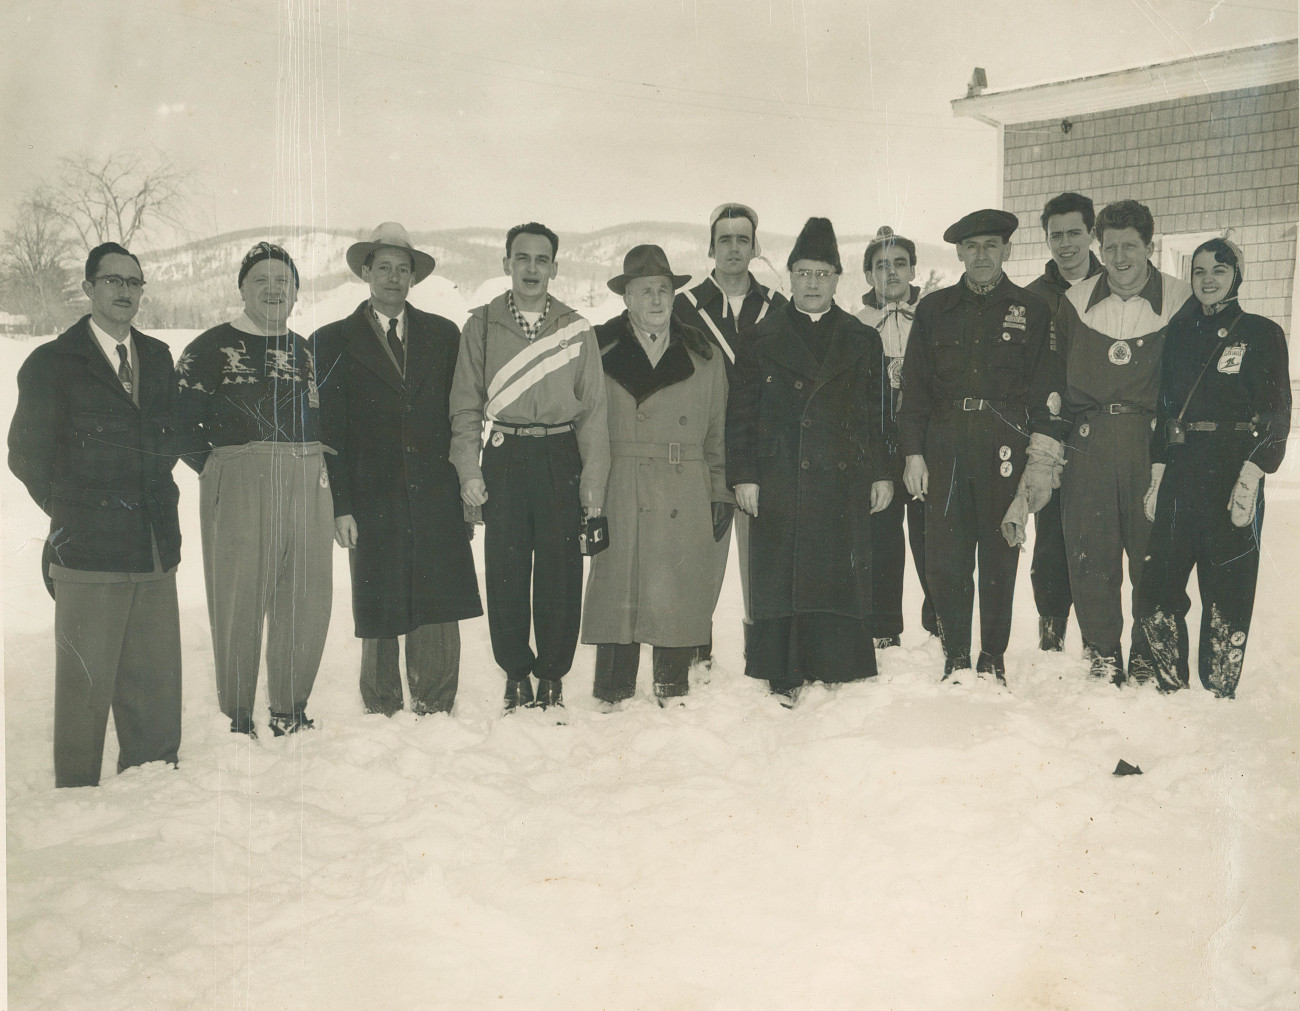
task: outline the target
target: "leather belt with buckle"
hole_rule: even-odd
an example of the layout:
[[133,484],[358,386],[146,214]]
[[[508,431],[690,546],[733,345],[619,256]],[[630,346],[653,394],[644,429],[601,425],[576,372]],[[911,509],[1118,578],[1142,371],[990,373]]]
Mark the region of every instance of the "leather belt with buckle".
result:
[[494,431],[498,431],[511,435],[531,437],[543,437],[572,431],[576,428],[573,422],[556,425],[547,425],[543,424],[520,426],[507,425],[495,422],[492,427]]

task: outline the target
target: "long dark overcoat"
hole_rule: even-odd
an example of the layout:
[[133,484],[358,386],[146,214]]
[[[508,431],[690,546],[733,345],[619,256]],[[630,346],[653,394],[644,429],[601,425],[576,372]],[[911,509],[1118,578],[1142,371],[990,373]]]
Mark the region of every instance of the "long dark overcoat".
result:
[[177,459],[174,429],[175,377],[170,351],[163,342],[132,329],[138,362],[139,404],[138,408],[97,345],[86,316],[54,340],[35,349],[18,372],[18,405],[9,434],[9,466],[52,521],[43,559],[71,569],[119,572],[150,572],[154,569],[153,542],[165,570],[179,563],[181,538],[177,510],[179,493],[171,473]]
[[727,415],[726,444],[727,483],[733,488],[742,482],[759,484],[759,514],[750,527],[750,579],[752,616],[758,620],[809,612],[826,612],[860,620],[871,614],[871,544],[870,489],[874,481],[894,480],[893,433],[882,431],[882,400],[891,391],[882,367],[883,349],[877,332],[833,305],[833,333],[823,361],[819,363],[797,331],[793,305],[769,314],[753,331],[747,347],[738,355]]
[[450,320],[406,306],[406,379],[402,378],[375,329],[368,303],[362,303],[351,316],[321,328],[314,336],[321,409],[322,441],[337,454],[326,456],[336,516],[353,515],[359,532],[352,559],[353,608],[357,638],[392,638],[426,624],[450,622],[483,614],[463,512],[457,474],[449,460],[450,434],[448,398],[459,347],[459,330]]

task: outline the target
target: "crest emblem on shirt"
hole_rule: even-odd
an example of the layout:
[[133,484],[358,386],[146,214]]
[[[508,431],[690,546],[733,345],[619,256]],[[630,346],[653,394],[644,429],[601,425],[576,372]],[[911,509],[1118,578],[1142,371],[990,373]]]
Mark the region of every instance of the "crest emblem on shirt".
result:
[[901,377],[904,358],[899,357],[890,360],[888,366],[888,376],[891,387],[895,389],[901,388]]
[[1049,395],[1046,402],[1051,417],[1056,418],[1060,416],[1062,404],[1061,395],[1057,392],[1053,391]]
[[491,443],[493,447],[500,447],[504,442],[504,435],[498,431],[491,434]]
[[1221,374],[1239,374],[1244,355],[1246,351],[1246,346],[1240,342],[1225,348],[1218,362],[1217,369]]
[[1013,304],[1008,307],[1006,315],[1003,322],[1003,326],[1022,330],[1026,330],[1027,314],[1026,307],[1018,304]]
[[1119,340],[1113,342],[1108,351],[1108,357],[1111,363],[1117,365],[1127,365],[1132,359],[1132,350],[1127,341]]

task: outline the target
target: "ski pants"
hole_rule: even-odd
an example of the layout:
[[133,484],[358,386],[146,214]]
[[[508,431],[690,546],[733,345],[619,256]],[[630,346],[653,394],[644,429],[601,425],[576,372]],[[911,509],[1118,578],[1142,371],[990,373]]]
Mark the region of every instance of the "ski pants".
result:
[[[1260,556],[1260,544],[1264,515],[1263,481],[1259,489],[1254,522],[1240,528],[1233,525],[1226,507],[1242,463],[1239,455],[1218,462],[1188,446],[1169,462],[1161,485],[1147,559],[1134,602],[1134,647],[1130,662],[1130,676],[1153,675],[1164,691],[1189,686],[1189,643],[1186,617],[1191,605],[1186,589],[1192,569],[1196,569],[1201,601],[1198,671],[1202,686],[1221,697],[1233,697],[1240,678],[1251,622]],[[1188,433],[1188,441],[1213,438],[1213,433]]]
[[[552,681],[563,677],[571,668],[580,629],[583,566],[578,539],[582,518],[578,487],[582,466],[576,438],[572,431],[537,437],[494,432],[483,451],[482,472],[489,498],[483,507],[487,608],[494,659],[512,681],[532,675]],[[530,625],[535,636],[536,652],[530,647]]]
[[1072,604],[1067,554],[1062,526],[1060,489],[1055,489],[1047,503],[1035,516],[1035,535],[1030,575],[1037,612],[1042,617],[1064,620],[1068,619]]
[[891,504],[884,511],[871,515],[872,559],[872,593],[873,615],[871,621],[872,635],[876,637],[900,636],[905,627],[902,604],[906,550],[903,529],[906,517],[907,539],[923,594],[921,625],[927,631],[936,632],[935,610],[925,572],[925,532],[924,503],[912,499],[899,481]]

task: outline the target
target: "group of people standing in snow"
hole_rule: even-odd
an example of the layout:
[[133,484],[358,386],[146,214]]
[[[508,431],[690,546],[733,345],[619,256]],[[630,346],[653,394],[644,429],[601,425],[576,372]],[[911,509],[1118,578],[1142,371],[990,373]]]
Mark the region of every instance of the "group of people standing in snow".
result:
[[[470,542],[482,521],[488,622],[494,658],[505,674],[504,709],[558,706],[579,639],[596,646],[593,694],[609,709],[634,695],[642,644],[652,645],[652,691],[662,706],[688,693],[691,674],[712,664],[713,623],[734,530],[744,602],[745,671],[791,707],[805,684],[875,676],[876,650],[900,645],[906,530],[923,595],[921,626],[942,641],[945,680],[1004,679],[1015,575],[1030,513],[1037,514],[1032,574],[1042,650],[1061,650],[1072,604],[1093,675],[1175,689],[1189,685],[1186,580],[1197,567],[1203,606],[1199,678],[1216,695],[1234,695],[1249,632],[1263,514],[1262,476],[1278,469],[1290,425],[1286,339],[1275,322],[1241,311],[1242,253],[1226,239],[1210,239],[1192,255],[1191,286],[1152,267],[1154,220],[1141,203],[1118,200],[1095,217],[1090,199],[1068,192],[1049,201],[1040,219],[1053,259],[1026,289],[1003,273],[1018,219],[1003,210],[975,210],[944,232],[965,269],[959,282],[920,297],[915,243],[882,227],[863,258],[871,288],[855,316],[833,301],[843,269],[831,221],[810,217],[788,257],[790,298],[759,283],[748,268],[760,251],[757,213],[733,202],[710,214],[710,275],[692,288],[658,245],[634,246],[609,284],[627,310],[595,327],[548,292],[558,270],[559,237],[536,221],[509,230],[502,264],[510,289],[472,312],[463,328],[406,300],[436,264],[392,221],[346,251],[348,265],[371,289],[353,313],[305,338],[288,327],[300,280],[288,251],[259,241],[239,266],[240,317],[200,334],[173,365],[167,345],[132,328],[145,282],[138,258],[112,242],[89,252],[83,285],[91,313],[24,362],[8,463],[52,521],[42,560],[56,611],[55,772],[60,787],[98,783],[108,711],[113,710],[123,767],[177,757],[180,739],[180,641],[175,574],[180,558],[176,459],[198,470],[203,561],[220,707],[234,732],[257,736],[253,710],[264,640],[271,732],[282,736],[313,727],[305,711],[329,629],[333,540],[348,550],[364,709],[390,716],[402,708],[401,639],[412,711],[450,712],[460,667],[459,621],[483,614]],[[1129,663],[1121,657],[1123,556],[1135,589]],[[976,570],[980,601],[980,654],[971,664]]]

